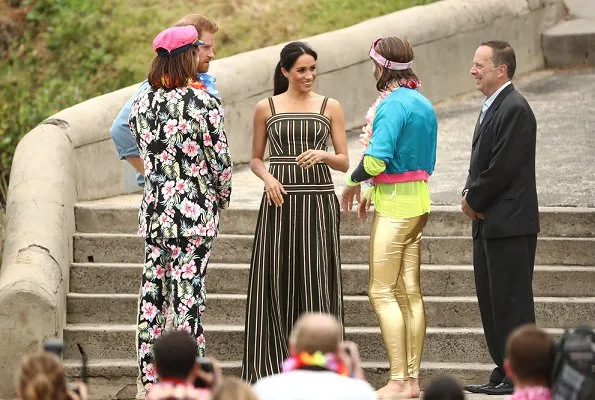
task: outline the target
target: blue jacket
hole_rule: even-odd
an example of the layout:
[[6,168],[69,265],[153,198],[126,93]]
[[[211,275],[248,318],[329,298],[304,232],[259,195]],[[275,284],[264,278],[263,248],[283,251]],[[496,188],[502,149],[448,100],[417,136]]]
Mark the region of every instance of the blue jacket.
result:
[[417,90],[406,88],[399,88],[382,100],[377,109],[373,125],[373,133],[369,145],[364,154],[372,156],[382,160],[386,163],[386,174],[402,174],[407,172],[424,171],[430,176],[433,172],[436,159],[437,131],[437,120],[435,112],[429,100],[422,95]]

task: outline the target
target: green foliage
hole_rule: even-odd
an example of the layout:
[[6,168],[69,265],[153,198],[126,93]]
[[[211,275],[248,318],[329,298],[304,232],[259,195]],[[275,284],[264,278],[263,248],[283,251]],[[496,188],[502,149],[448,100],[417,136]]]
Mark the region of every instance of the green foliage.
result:
[[6,213],[5,207],[8,188],[7,180],[0,174],[0,267],[2,263],[4,242],[5,236],[6,223],[5,219]]
[[7,177],[15,148],[21,137],[48,116],[60,110],[94,96],[117,89],[132,83],[134,78],[129,68],[116,69],[113,65],[115,59],[123,50],[120,46],[121,41],[115,41],[114,32],[109,29],[111,21],[109,8],[100,2],[81,0],[32,0],[27,5],[32,8],[28,13],[23,35],[13,40],[6,60],[0,63],[0,90],[3,94],[3,100],[0,104],[0,175]]

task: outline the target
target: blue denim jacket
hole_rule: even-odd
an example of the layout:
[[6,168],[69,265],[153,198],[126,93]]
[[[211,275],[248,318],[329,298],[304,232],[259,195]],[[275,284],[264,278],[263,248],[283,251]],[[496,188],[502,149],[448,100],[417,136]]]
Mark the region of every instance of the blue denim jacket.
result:
[[[113,122],[110,132],[111,137],[119,155],[121,160],[123,160],[127,157],[135,156],[139,157],[139,150],[135,140],[131,133],[129,125],[129,117],[133,101],[134,101],[139,94],[149,87],[149,83],[146,79],[139,87],[132,97],[127,102],[121,110]],[[137,184],[140,186],[144,186],[144,178],[140,173],[136,173]]]

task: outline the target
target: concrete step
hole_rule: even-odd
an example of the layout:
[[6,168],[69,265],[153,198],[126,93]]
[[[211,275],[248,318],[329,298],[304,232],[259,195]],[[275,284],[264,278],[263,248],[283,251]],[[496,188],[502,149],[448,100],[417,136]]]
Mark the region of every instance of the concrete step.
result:
[[[97,359],[89,361],[89,391],[91,400],[103,400],[107,399],[128,400],[134,399],[136,394],[136,378],[138,374],[138,367],[135,360],[131,358],[124,359]],[[492,364],[472,363],[422,362],[420,380],[422,388],[434,379],[443,375],[452,376],[462,384],[484,382],[493,368]],[[368,381],[374,388],[379,388],[385,385],[388,378],[388,362],[381,361],[363,363],[364,370]],[[74,381],[80,377],[80,360],[73,358],[64,360],[67,376]],[[220,362],[224,376],[241,376],[241,362]],[[466,394],[466,399],[473,400],[484,399],[484,396]],[[490,396],[489,400],[499,400],[501,396]]]
[[[90,359],[117,358],[135,358],[135,347],[136,329],[134,325],[96,324],[68,324],[64,330],[65,358],[76,358],[78,354],[77,343],[81,344]],[[482,328],[428,328],[427,330],[422,359],[431,362],[467,362],[488,363],[491,359],[487,350]],[[244,347],[244,327],[233,325],[205,325],[205,332],[207,347],[207,354],[221,361],[236,361],[242,359]],[[352,340],[358,344],[363,361],[387,360],[387,355],[382,340],[379,328],[375,327],[346,328],[346,339]],[[549,330],[554,334],[561,334],[562,330]]]
[[[67,322],[71,324],[103,323],[120,324],[134,324],[136,320],[138,296],[134,294],[79,294],[69,293],[67,297]],[[536,297],[535,302],[537,322],[542,326],[561,328],[585,324],[595,327],[595,297],[568,298]],[[460,297],[444,297],[424,296],[427,326],[440,327],[482,327],[476,296]],[[243,325],[245,320],[246,294],[210,294],[207,298],[207,308],[203,316],[203,322],[208,325]],[[345,325],[349,327],[377,327],[378,322],[367,296],[344,296]]]
[[[123,263],[144,263],[144,239],[133,234],[77,233],[74,236],[74,262]],[[553,265],[592,265],[595,259],[595,238],[540,237],[538,241],[536,260],[536,264]],[[437,237],[422,238],[422,263],[433,264],[470,264],[472,259],[472,239],[468,237]],[[241,235],[221,234],[215,241],[210,261],[217,263],[250,263],[253,239],[252,235]],[[341,258],[343,263],[354,264],[367,264],[369,241],[368,236],[341,236]]]
[[[136,233],[138,226],[138,205],[140,201],[140,195],[132,204],[128,196],[120,201],[92,202],[79,202],[75,207],[77,232],[86,233]],[[559,237],[595,237],[595,209],[588,208],[552,207],[542,207],[540,211],[541,235]],[[470,235],[471,229],[470,221],[463,215],[457,206],[433,206],[429,221],[423,233],[427,236],[461,236]],[[231,234],[253,234],[255,229],[258,210],[230,209],[221,213],[220,233]],[[341,214],[341,235],[364,235],[370,232],[372,214],[370,211],[368,221],[363,223],[355,219],[355,213]]]
[[561,22],[542,33],[542,45],[547,67],[553,67],[583,65],[595,65],[595,19],[579,18]]
[[[142,264],[74,263],[70,269],[70,291],[77,293],[112,293],[127,294],[137,293],[141,280]],[[533,286],[534,296],[550,296],[567,297],[590,296],[594,295],[595,275],[595,266],[547,266],[539,265],[535,267]],[[421,283],[424,296],[475,296],[475,291],[473,269],[472,265],[434,265],[424,264],[421,269]],[[210,263],[208,267],[207,280],[208,293],[221,294],[231,294],[246,293],[248,285],[249,264],[226,264]],[[368,279],[368,264],[344,264],[342,268],[343,290],[344,295],[367,295]]]

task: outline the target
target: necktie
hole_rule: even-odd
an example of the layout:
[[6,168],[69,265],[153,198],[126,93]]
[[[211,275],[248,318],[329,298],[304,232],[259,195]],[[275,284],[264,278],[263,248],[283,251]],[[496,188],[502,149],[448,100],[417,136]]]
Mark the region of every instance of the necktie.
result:
[[479,118],[480,124],[481,124],[486,113],[489,107],[486,103],[485,101],[482,106],[482,109],[480,113],[480,120]]

